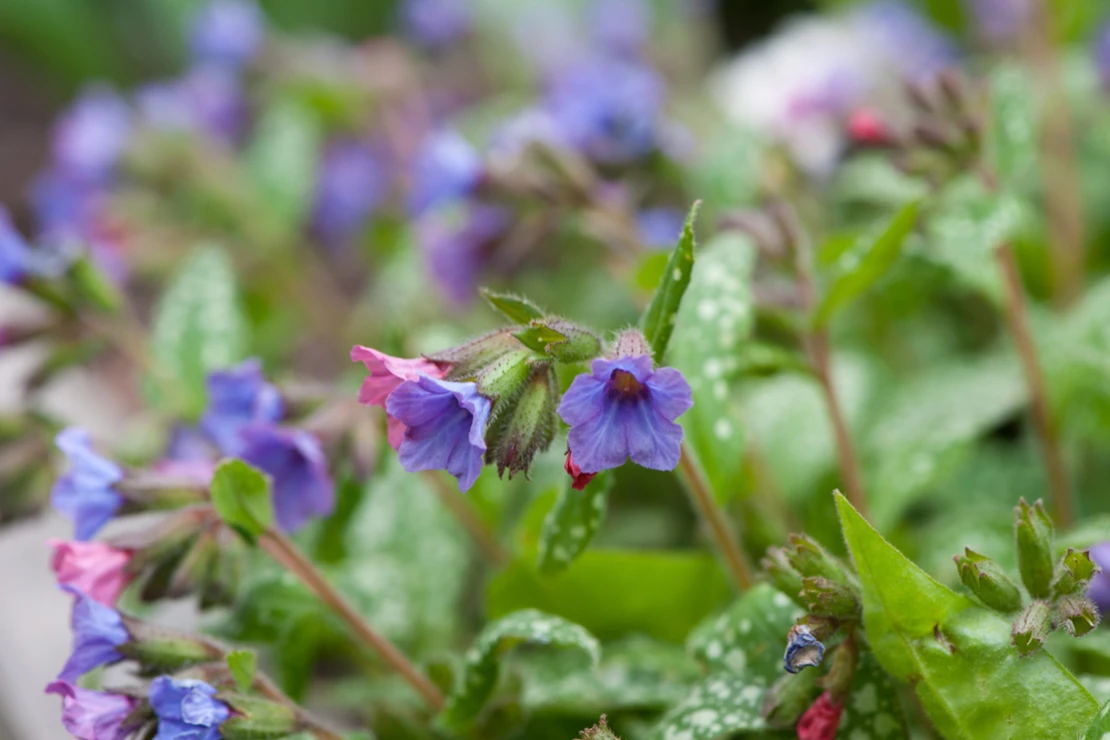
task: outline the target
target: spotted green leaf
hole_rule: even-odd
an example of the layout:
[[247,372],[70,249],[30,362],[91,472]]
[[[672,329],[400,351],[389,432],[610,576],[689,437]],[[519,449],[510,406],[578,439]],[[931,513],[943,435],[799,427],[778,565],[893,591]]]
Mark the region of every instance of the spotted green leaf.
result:
[[675,318],[690,282],[694,263],[694,252],[695,240],[693,227],[700,204],[698,200],[691,208],[677,245],[672,253],[660,282],[641,319],[641,328],[652,349],[655,363],[662,364],[674,328]]
[[739,732],[764,730],[768,727],[761,714],[761,708],[766,686],[760,678],[728,673],[721,673],[708,677],[695,687],[686,699],[668,712],[658,723],[651,737],[655,740],[715,740]]
[[264,112],[256,126],[253,138],[248,145],[246,155],[247,172],[270,216],[284,230],[291,230],[304,221],[310,204],[322,134],[320,124],[315,115],[308,107],[292,99],[283,99]]
[[887,273],[898,258],[904,242],[916,223],[919,206],[918,201],[911,201],[900,209],[877,236],[863,238],[858,244],[844,253],[833,266],[834,277],[813,317],[814,324],[820,326],[827,324],[834,314],[867,291]]
[[567,478],[554,506],[545,518],[539,542],[538,567],[541,573],[552,574],[563,570],[585,550],[596,533],[604,516],[613,482],[613,475],[602,472],[581,491],[574,489]]
[[[209,371],[226,367],[244,358],[247,352],[248,330],[236,284],[235,270],[226,251],[212,244],[204,244],[195,248],[184,260],[155,307],[151,338],[152,372],[156,374],[149,386],[155,400],[163,405],[178,404],[173,410],[188,415],[198,415],[205,403],[205,379]],[[162,396],[171,387],[177,394],[172,398]]]
[[693,392],[694,406],[679,419],[696,465],[706,477],[718,501],[724,501],[738,487],[734,484],[743,460],[743,432],[737,399],[731,381],[741,369],[740,349],[751,333],[754,318],[750,282],[756,251],[747,237],[731,233],[716,237],[701,250],[691,283],[677,315],[670,362],[686,376]]
[[835,495],[844,535],[860,578],[866,636],[881,666],[896,679],[914,683],[917,696],[932,722],[945,737],[972,740],[995,738],[1057,737],[1077,736],[1091,724],[1099,707],[1094,699],[1046,650],[1022,659],[1011,644],[1011,626],[1004,618],[939,584],[882,538],[840,494]]
[[214,508],[222,520],[250,542],[273,525],[274,517],[270,478],[241,459],[224,460],[215,470],[209,489]]
[[901,740],[907,737],[906,721],[898,697],[898,688],[869,651],[864,651],[860,658],[845,705],[836,737],[842,740],[858,740],[863,737],[872,740]]
[[584,628],[560,617],[534,610],[523,610],[508,615],[487,625],[478,636],[474,644],[467,653],[464,664],[440,720],[445,726],[456,729],[464,727],[476,718],[491,695],[497,682],[502,653],[520,643],[525,643],[574,649],[584,654],[592,665],[596,665],[600,659],[600,643]]
[[990,164],[1000,182],[1007,183],[1030,176],[1036,166],[1038,149],[1038,97],[1029,70],[1023,67],[1013,63],[997,65],[989,78],[991,118],[987,133],[987,150]]

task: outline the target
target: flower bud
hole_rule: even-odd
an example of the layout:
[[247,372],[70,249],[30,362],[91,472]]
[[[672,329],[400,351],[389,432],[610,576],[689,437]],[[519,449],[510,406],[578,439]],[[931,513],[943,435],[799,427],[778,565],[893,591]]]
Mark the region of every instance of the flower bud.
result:
[[787,729],[794,727],[798,719],[811,704],[817,691],[817,672],[805,671],[800,673],[783,675],[765,692],[761,712],[763,718],[771,727]]
[[1016,586],[1006,575],[1001,566],[990,558],[974,552],[969,548],[965,548],[965,555],[954,556],[961,580],[965,586],[990,608],[1004,612],[1012,612],[1021,608],[1021,595]]
[[629,329],[619,334],[607,356],[614,358],[633,357],[645,355],[651,355],[652,351],[650,346],[643,334],[637,329]]
[[1080,595],[1072,594],[1060,598],[1056,604],[1056,617],[1071,637],[1081,637],[1095,628],[1100,623],[1100,616],[1097,606],[1089,599]]
[[790,562],[787,550],[781,547],[770,547],[760,563],[775,587],[793,600],[801,607],[806,607],[806,602],[801,595],[803,583],[802,577]]
[[120,654],[139,663],[142,673],[150,675],[175,672],[192,666],[224,659],[224,650],[208,640],[185,633],[160,627],[125,615],[121,615],[123,624],[132,639],[117,648]]
[[506,354],[523,349],[521,342],[512,335],[513,328],[506,328],[485,335],[458,346],[441,351],[431,355],[425,355],[425,359],[439,366],[450,368],[444,379],[451,381],[462,381],[476,378],[480,371],[495,362]]
[[802,578],[802,597],[808,611],[815,615],[832,617],[840,619],[855,619],[859,617],[860,611],[860,604],[858,595],[853,589],[849,587],[820,576]]
[[287,705],[251,696],[220,693],[219,698],[233,710],[231,716],[219,726],[220,733],[225,740],[263,740],[267,738],[283,738],[300,730],[300,722],[295,710]]
[[580,737],[581,740],[619,740],[616,735],[612,732],[607,723],[607,716],[602,714],[598,724],[581,732]]
[[1058,575],[1053,585],[1053,596],[1060,597],[1085,591],[1088,583],[1100,570],[1096,564],[1091,558],[1088,550],[1080,551],[1069,548],[1062,560]]
[[803,624],[795,624],[788,632],[786,649],[784,655],[784,669],[789,673],[798,673],[804,668],[819,665],[823,659],[824,651],[824,645],[814,637],[807,626]]
[[819,697],[800,719],[796,728],[798,740],[832,740],[836,737],[844,708],[844,704],[835,702],[829,692],[825,692]]
[[523,392],[524,386],[530,376],[535,354],[522,346],[520,349],[503,355],[481,369],[476,378],[478,392],[495,403],[500,401],[510,402]]
[[1048,604],[1042,601],[1034,601],[1026,607],[1012,627],[1012,643],[1023,657],[1032,655],[1042,647],[1051,629],[1051,610]]
[[557,380],[552,366],[548,363],[540,363],[531,367],[524,389],[511,402],[511,406],[501,411],[497,419],[491,424],[487,437],[486,462],[496,462],[500,477],[508,467],[510,479],[518,472],[527,471],[536,453],[546,449],[552,441],[557,425],[555,413],[557,394]]
[[791,534],[788,538],[790,545],[787,551],[789,562],[803,577],[822,577],[839,584],[849,585],[848,577],[843,567],[837,560],[815,541],[803,534]]
[[602,349],[601,339],[592,332],[567,320],[555,316],[531,321],[528,329],[514,335],[531,348],[544,353],[562,363],[582,362],[600,356]]
[[1053,545],[1053,526],[1040,500],[1030,507],[1022,498],[1015,510],[1017,516],[1016,527],[1016,536],[1019,565],[1023,582],[1030,594],[1035,598],[1044,598],[1050,595],[1054,568]]

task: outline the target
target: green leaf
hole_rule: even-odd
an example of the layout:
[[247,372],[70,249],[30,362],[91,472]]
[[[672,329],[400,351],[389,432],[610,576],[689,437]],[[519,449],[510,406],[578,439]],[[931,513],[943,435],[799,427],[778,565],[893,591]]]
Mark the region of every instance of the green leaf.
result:
[[1000,183],[1019,182],[1035,174],[1038,156],[1038,123],[1039,119],[1038,102],[1041,96],[1037,92],[1029,70],[1016,63],[994,65],[989,78],[991,119],[988,126],[986,147],[991,166]]
[[244,358],[247,352],[248,330],[238,295],[234,268],[226,251],[216,245],[206,244],[194,249],[184,260],[154,309],[151,343],[155,376],[151,385],[153,393],[170,386],[180,394],[180,399],[156,398],[162,406],[177,401],[181,407],[169,409],[189,416],[198,415],[205,403],[205,379],[209,371],[224,368]]
[[685,375],[693,390],[694,406],[679,419],[696,463],[706,477],[718,501],[722,502],[737,489],[736,482],[743,460],[743,432],[738,399],[733,397],[730,381],[741,370],[739,351],[751,334],[754,320],[750,282],[755,260],[755,249],[747,237],[731,232],[714,238],[702,250],[685,298],[675,318],[675,333],[670,357],[673,365]]
[[512,334],[526,347],[545,354],[549,345],[565,341],[567,337],[563,334],[547,326],[541,325],[532,325]]
[[235,650],[227,654],[227,663],[240,691],[245,692],[249,691],[253,683],[256,671],[256,655],[253,651],[245,650]]
[[523,325],[528,324],[533,320],[543,318],[545,314],[543,310],[534,303],[523,297],[507,293],[498,293],[482,287],[481,294],[491,306],[512,322]]
[[1110,732],[1110,700],[1102,708],[1088,729],[1082,736],[1081,740],[1104,740]]
[[678,243],[668,262],[662,278],[652,298],[641,319],[641,328],[652,349],[655,362],[662,365],[674,326],[675,318],[687,287],[690,283],[694,264],[694,252],[695,240],[693,227],[701,201],[696,201],[691,208]]
[[587,548],[597,531],[604,516],[614,479],[612,474],[602,472],[581,491],[573,489],[569,477],[565,483],[554,506],[545,518],[539,544],[538,567],[541,573],[552,574],[562,571]]
[[254,136],[246,150],[246,167],[251,180],[274,222],[285,231],[295,230],[304,220],[310,207],[322,134],[319,121],[308,107],[291,99],[282,99],[265,111],[256,126]]
[[840,494],[835,495],[844,534],[860,578],[866,635],[882,667],[900,681],[912,681],[925,711],[940,732],[950,738],[1060,737],[1078,735],[1092,722],[1098,707],[1092,696],[1046,650],[1022,659],[1011,644],[1010,624],[995,613],[979,607],[932,579],[882,538]]
[[901,740],[908,737],[906,721],[898,696],[898,688],[889,675],[883,671],[871,651],[863,651],[855,672],[838,729],[836,737],[842,740],[853,740],[864,737],[874,740]]
[[721,673],[707,678],[698,685],[683,702],[676,706],[661,719],[651,736],[655,740],[716,740],[737,732],[766,730],[768,726],[761,715],[761,707],[766,687],[761,679],[729,673]]
[[501,653],[520,643],[527,643],[575,649],[585,654],[591,664],[596,665],[600,659],[600,644],[590,633],[580,626],[559,617],[534,610],[523,610],[508,615],[496,621],[486,625],[467,654],[466,661],[455,687],[450,696],[440,720],[447,726],[456,729],[464,727],[478,715],[492,693],[498,678]]
[[215,510],[224,522],[238,532],[251,543],[273,525],[274,517],[270,480],[268,476],[242,460],[232,459],[221,462],[215,470],[210,487],[210,493]]
[[905,240],[915,225],[920,202],[912,201],[900,209],[877,238],[869,239],[842,255],[835,265],[835,276],[813,318],[814,325],[821,326],[826,325],[835,313],[863,294],[888,272],[898,258]]

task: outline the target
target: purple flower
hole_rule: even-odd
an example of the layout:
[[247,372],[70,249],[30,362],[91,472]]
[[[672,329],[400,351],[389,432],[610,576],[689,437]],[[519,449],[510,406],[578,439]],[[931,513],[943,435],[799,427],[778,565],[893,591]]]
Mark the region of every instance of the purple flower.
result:
[[806,625],[795,625],[789,630],[787,644],[784,655],[784,669],[788,672],[794,674],[799,673],[803,668],[819,665],[823,659],[824,645],[813,636]]
[[326,460],[317,438],[307,431],[268,424],[257,424],[244,428],[241,434],[245,444],[240,457],[270,475],[273,483],[273,497],[276,519],[282,529],[289,532],[296,531],[311,518],[330,514],[335,504],[334,483],[327,470]]
[[636,219],[641,241],[648,247],[669,249],[674,247],[678,241],[684,226],[685,217],[680,211],[670,208],[654,208],[642,210]]
[[500,207],[476,203],[466,202],[457,208],[441,208],[427,214],[417,222],[416,236],[430,276],[451,304],[461,307],[468,305],[474,297],[482,264],[489,246],[502,235],[510,224],[509,214]]
[[137,103],[144,122],[157,130],[203,134],[225,143],[234,143],[242,131],[246,118],[246,107],[241,82],[237,74],[225,68],[212,65],[196,66],[179,80],[149,85],[137,92]]
[[482,161],[475,148],[454,130],[444,129],[429,135],[423,143],[414,163],[411,191],[409,195],[409,208],[412,214],[419,215],[442,203],[460,199],[469,195],[479,183],[483,173]]
[[53,132],[53,157],[56,168],[69,177],[81,182],[101,182],[110,176],[126,147],[131,129],[131,115],[126,103],[115,92],[103,87],[92,87],[87,89],[56,123]]
[[256,3],[249,0],[212,0],[194,16],[190,39],[190,46],[194,60],[237,68],[250,61],[260,49],[265,39],[265,18]]
[[0,205],[0,283],[14,284],[20,281],[33,271],[32,266],[33,254],[30,247],[11,222],[10,215],[6,208]]
[[1106,21],[1099,27],[1094,40],[1093,49],[1094,63],[1104,90],[1110,90],[1110,21]]
[[474,382],[449,382],[421,374],[416,381],[405,381],[393,391],[386,401],[387,412],[408,427],[398,450],[401,465],[409,472],[444,469],[457,478],[460,491],[465,492],[472,487],[481,470],[486,446],[484,435],[491,408],[490,401],[479,393]]
[[124,721],[136,706],[137,700],[127,696],[79,688],[68,682],[57,680],[47,685],[45,693],[62,696],[62,721],[66,730],[78,740],[122,740],[129,734],[122,727]]
[[230,710],[225,703],[215,698],[217,691],[214,687],[202,681],[194,679],[175,680],[168,676],[159,676],[152,681],[149,692],[150,703],[158,719],[158,730],[154,740],[218,740],[222,737],[218,727],[230,717]]
[[1093,546],[1090,550],[1091,559],[1101,568],[1101,573],[1096,574],[1091,581],[1088,588],[1088,595],[1095,603],[1102,614],[1110,614],[1110,540]]
[[1031,0],[965,0],[965,4],[970,11],[974,25],[981,37],[990,43],[1001,43],[1017,38],[1031,18],[1032,6]]
[[283,403],[277,388],[265,380],[258,359],[249,359],[228,370],[212,372],[207,377],[208,406],[201,419],[201,428],[210,436],[225,455],[234,456],[241,454],[245,444],[241,434],[244,428],[258,422],[277,422],[284,413]]
[[471,0],[404,0],[401,9],[401,19],[406,35],[420,45],[430,49],[439,49],[449,46],[467,34],[471,27]]
[[57,435],[55,443],[69,461],[69,469],[55,482],[51,494],[51,503],[56,510],[74,521],[75,527],[75,540],[84,541],[91,539],[115,514],[124,502],[124,497],[113,488],[123,479],[123,471],[118,465],[96,453],[87,432],[78,428],[67,428]]
[[643,48],[650,36],[652,19],[650,5],[644,0],[597,0],[592,7],[592,21],[591,25],[599,45],[603,48],[622,55],[635,55]]
[[124,656],[116,649],[130,640],[130,636],[119,613],[111,607],[98,602],[73,586],[64,585],[60,588],[76,596],[73,608],[71,625],[74,635],[73,649],[69,658],[58,676],[59,680],[71,682],[97,667],[122,660]]
[[883,54],[905,78],[912,79],[928,78],[951,64],[956,57],[954,44],[913,7],[902,0],[876,0],[862,6],[857,12],[864,38],[864,43],[873,43],[876,50]]
[[620,466],[630,457],[634,463],[650,469],[671,470],[678,464],[684,430],[673,421],[693,405],[691,388],[680,372],[672,368],[664,368],[654,371],[650,355],[639,355],[608,359],[594,359],[590,373],[577,376],[562,399],[558,411],[563,420],[570,425],[568,444],[575,462],[583,473],[593,473]]
[[370,215],[386,196],[388,187],[387,175],[377,157],[361,142],[351,139],[342,139],[330,143],[323,156],[317,173],[313,220],[313,231],[328,245],[337,246],[347,242],[364,228]]

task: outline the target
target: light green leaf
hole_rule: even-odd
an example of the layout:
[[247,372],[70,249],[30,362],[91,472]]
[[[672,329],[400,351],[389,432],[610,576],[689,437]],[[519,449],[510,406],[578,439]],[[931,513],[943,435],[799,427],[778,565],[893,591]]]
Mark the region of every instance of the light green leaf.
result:
[[238,689],[242,692],[248,692],[253,684],[256,671],[256,654],[249,650],[235,650],[228,653],[226,660],[230,671],[235,680]]
[[1089,727],[1085,733],[1081,736],[1081,740],[1104,740],[1110,733],[1110,701],[1107,701]]
[[184,260],[154,309],[151,346],[156,377],[151,385],[153,392],[170,386],[181,394],[177,399],[157,398],[164,405],[175,401],[182,406],[173,410],[191,416],[198,415],[205,403],[205,379],[209,371],[224,368],[244,358],[247,352],[248,330],[238,295],[234,268],[226,252],[218,246],[207,244],[195,248]]
[[273,525],[274,514],[269,477],[242,460],[232,459],[221,462],[215,470],[210,487],[210,493],[214,508],[222,520],[253,544],[255,538]]
[[693,227],[700,204],[699,200],[691,207],[678,243],[669,260],[661,281],[641,319],[641,328],[652,349],[655,362],[662,365],[670,338],[674,328],[675,317],[691,279],[694,263],[694,252],[695,240]]
[[877,237],[867,237],[857,246],[843,254],[834,265],[834,276],[813,318],[814,325],[819,326],[826,325],[835,313],[866,292],[888,272],[898,258],[903,244],[916,222],[919,204],[916,200],[902,207]]
[[871,740],[900,740],[908,737],[905,717],[899,700],[897,687],[890,677],[880,666],[871,651],[863,651],[860,658],[845,705],[836,737],[842,740],[855,740],[866,737]]
[[739,350],[750,335],[754,320],[750,282],[756,251],[747,237],[734,233],[717,236],[702,249],[687,292],[675,318],[675,333],[670,357],[673,366],[683,372],[693,391],[694,406],[679,419],[697,466],[702,470],[719,502],[724,502],[737,488],[735,483],[743,461],[744,438],[738,400],[733,396],[730,381],[740,370]]
[[284,230],[294,230],[305,220],[315,185],[315,175],[322,134],[319,121],[308,107],[291,99],[282,99],[264,112],[256,127],[253,139],[247,146],[246,163],[248,174],[269,214]]
[[761,706],[766,687],[761,679],[728,673],[722,673],[709,677],[696,687],[684,701],[666,714],[657,725],[652,736],[654,740],[716,740],[736,732],[766,730],[768,726],[761,716]]
[[844,535],[859,573],[867,638],[882,667],[900,681],[913,681],[922,706],[939,731],[948,738],[976,739],[1076,736],[1091,723],[1099,707],[1093,698],[1046,650],[1022,659],[1011,645],[1010,623],[995,613],[979,607],[932,579],[882,538],[839,493],[836,498]]
[[542,319],[545,314],[542,309],[524,297],[506,293],[496,292],[483,288],[480,293],[492,307],[514,323],[525,325],[536,319]]
[[613,482],[613,474],[602,472],[581,491],[574,489],[568,477],[554,506],[545,518],[539,544],[538,566],[541,573],[552,574],[562,571],[585,550],[596,533],[604,516]]
[[1015,63],[995,65],[989,79],[991,120],[988,127],[987,150],[991,165],[999,182],[1006,183],[1018,182],[1033,175],[1038,160],[1038,102],[1039,96],[1028,69]]
[[523,610],[508,615],[496,621],[486,625],[467,654],[465,664],[440,720],[448,727],[457,729],[464,727],[478,715],[492,693],[498,678],[501,653],[520,643],[525,643],[570,648],[583,652],[593,666],[600,661],[600,644],[590,633],[580,626],[559,617],[534,610]]

